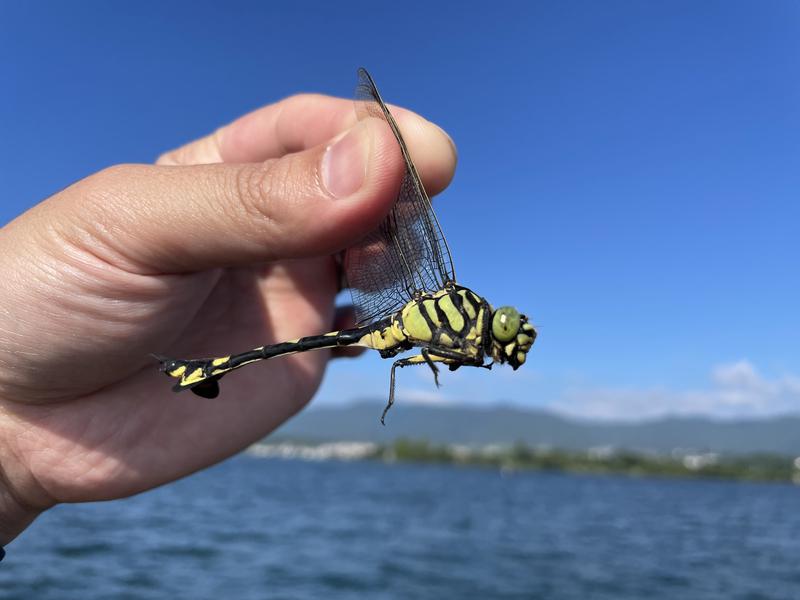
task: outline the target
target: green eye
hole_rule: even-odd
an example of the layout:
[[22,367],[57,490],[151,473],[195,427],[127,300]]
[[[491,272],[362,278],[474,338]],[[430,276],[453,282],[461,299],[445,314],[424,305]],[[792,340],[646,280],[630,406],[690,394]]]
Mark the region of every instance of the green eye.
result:
[[494,338],[501,342],[507,342],[515,338],[519,330],[521,318],[519,313],[515,308],[506,306],[498,309],[494,314],[492,322],[492,331]]

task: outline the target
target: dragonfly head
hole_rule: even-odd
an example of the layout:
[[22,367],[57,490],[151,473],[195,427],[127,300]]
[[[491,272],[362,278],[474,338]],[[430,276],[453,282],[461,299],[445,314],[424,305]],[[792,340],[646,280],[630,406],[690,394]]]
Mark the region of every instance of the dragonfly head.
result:
[[492,341],[491,354],[493,359],[497,362],[510,364],[515,371],[525,362],[527,354],[534,342],[537,334],[535,328],[528,321],[527,317],[519,313],[514,307],[505,306],[497,309],[492,316],[491,329]]

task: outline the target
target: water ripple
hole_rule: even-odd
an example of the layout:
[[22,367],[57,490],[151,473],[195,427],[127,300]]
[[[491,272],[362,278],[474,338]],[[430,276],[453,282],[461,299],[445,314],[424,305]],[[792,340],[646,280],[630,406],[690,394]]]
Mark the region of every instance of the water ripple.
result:
[[778,485],[517,473],[503,478],[492,470],[428,466],[271,460],[243,456],[172,485],[121,502],[63,506],[49,512],[8,549],[9,555],[0,568],[0,600],[43,600],[124,598],[144,600],[178,597],[204,599],[321,598],[447,598],[669,600],[675,599],[800,599],[800,510],[800,488]]

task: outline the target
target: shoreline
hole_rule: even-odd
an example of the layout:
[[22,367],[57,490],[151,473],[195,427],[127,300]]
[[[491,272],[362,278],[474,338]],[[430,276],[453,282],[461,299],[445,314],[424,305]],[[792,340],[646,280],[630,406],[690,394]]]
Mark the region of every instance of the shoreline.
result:
[[352,441],[315,443],[302,441],[263,441],[251,446],[246,452],[256,457],[320,461],[333,460],[342,461],[365,460],[388,463],[401,462],[483,467],[496,469],[502,472],[529,471],[545,471],[578,474],[609,474],[636,477],[658,477],[792,483],[800,486],[800,458],[773,454],[726,455],[715,453],[684,450],[676,450],[669,454],[646,453],[608,447],[593,448],[586,451],[575,451],[552,448],[533,447],[522,444],[505,445],[497,444],[475,447],[431,443],[424,440],[400,439],[388,444]]

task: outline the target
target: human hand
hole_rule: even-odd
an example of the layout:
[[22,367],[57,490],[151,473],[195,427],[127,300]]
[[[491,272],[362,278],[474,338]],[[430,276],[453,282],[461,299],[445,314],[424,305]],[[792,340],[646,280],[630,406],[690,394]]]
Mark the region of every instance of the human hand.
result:
[[[131,495],[176,479],[228,457],[272,431],[306,404],[320,384],[329,351],[302,353],[248,367],[226,379],[222,396],[213,400],[170,392],[171,382],[159,373],[150,351],[184,357],[219,356],[348,325],[335,322],[334,303],[338,281],[332,254],[350,245],[377,226],[393,204],[404,169],[400,151],[387,124],[374,118],[356,123],[352,101],[304,94],[255,111],[209,136],[162,156],[156,166],[122,165],[99,172],[52,196],[0,230],[0,513],[0,546],[11,540],[41,512],[56,503],[111,499]],[[452,144],[438,127],[407,111],[392,109],[429,192],[441,192],[453,175],[456,157]]]

